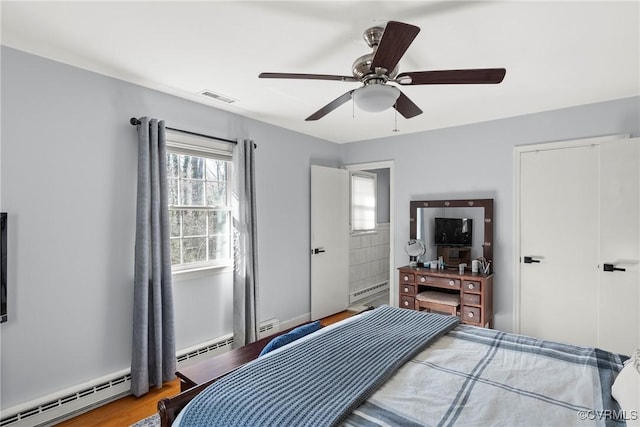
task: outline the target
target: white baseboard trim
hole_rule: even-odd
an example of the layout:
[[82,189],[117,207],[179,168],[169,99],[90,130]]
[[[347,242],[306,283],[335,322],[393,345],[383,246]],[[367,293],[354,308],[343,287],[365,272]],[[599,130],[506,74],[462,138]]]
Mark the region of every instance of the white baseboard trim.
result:
[[286,321],[281,322],[280,324],[281,330],[284,330],[295,327],[302,324],[310,321],[311,319],[311,313],[309,312],[302,315]]
[[2,411],[0,426],[5,427],[33,427],[53,425],[106,403],[130,394],[130,387],[131,383],[130,370],[126,369],[83,383],[7,409]]

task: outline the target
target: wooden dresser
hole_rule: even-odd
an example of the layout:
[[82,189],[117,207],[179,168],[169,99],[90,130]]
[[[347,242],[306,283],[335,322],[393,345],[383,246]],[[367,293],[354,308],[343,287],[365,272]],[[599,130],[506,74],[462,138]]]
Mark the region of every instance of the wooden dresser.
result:
[[461,303],[459,313],[462,323],[489,328],[493,327],[493,274],[486,275],[478,273],[466,272],[460,275],[457,270],[433,270],[421,267],[413,268],[406,266],[399,268],[399,306],[403,308],[418,310],[418,306],[416,302],[416,296],[420,291],[433,290],[448,293],[459,294]]

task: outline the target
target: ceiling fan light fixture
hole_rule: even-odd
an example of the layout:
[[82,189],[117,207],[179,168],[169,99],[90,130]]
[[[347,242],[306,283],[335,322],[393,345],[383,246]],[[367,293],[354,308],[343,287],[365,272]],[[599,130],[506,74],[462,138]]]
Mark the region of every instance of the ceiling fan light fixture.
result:
[[354,103],[362,110],[369,112],[380,112],[393,107],[400,94],[400,90],[396,87],[383,84],[369,84],[357,89],[353,94]]

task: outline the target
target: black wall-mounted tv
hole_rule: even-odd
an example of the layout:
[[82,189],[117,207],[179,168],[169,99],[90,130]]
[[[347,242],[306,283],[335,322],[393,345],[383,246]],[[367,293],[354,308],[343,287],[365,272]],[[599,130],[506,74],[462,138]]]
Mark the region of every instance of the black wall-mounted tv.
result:
[[434,243],[437,246],[472,246],[472,219],[468,218],[435,218]]
[[0,213],[0,322],[7,322],[7,213]]

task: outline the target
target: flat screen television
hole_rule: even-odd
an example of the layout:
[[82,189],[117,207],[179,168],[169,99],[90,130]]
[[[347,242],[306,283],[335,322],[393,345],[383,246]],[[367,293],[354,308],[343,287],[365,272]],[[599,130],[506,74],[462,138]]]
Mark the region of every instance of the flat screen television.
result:
[[435,217],[434,242],[435,246],[453,246],[468,247],[472,246],[472,218],[441,218]]
[[7,213],[0,213],[0,322],[7,322]]

